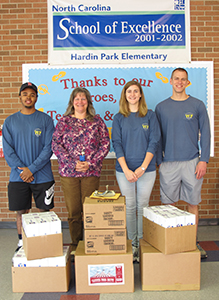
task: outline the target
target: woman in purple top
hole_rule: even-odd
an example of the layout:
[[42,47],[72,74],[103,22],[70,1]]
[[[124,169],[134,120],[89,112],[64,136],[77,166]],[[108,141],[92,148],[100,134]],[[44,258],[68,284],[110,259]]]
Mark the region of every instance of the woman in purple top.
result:
[[102,163],[109,150],[110,144],[109,136],[107,128],[103,120],[95,112],[91,99],[91,95],[87,89],[78,87],[74,89],[71,94],[67,109],[64,115],[59,121],[56,126],[52,141],[52,149],[58,160],[60,179],[68,213],[68,220],[72,243],[72,250],[76,249],[78,243],[83,237],[82,213],[84,200],[86,196],[90,196],[92,192],[98,189]]

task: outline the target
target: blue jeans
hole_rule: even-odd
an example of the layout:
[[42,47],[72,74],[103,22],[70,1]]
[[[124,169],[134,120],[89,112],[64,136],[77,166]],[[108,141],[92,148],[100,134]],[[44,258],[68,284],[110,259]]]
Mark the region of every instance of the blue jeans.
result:
[[138,182],[131,183],[127,180],[124,173],[116,171],[116,176],[122,195],[126,197],[126,215],[127,227],[128,239],[132,240],[132,245],[138,247],[139,245],[139,239],[143,239],[143,207],[148,207],[149,203],[150,196],[153,188],[156,176],[156,171],[149,172],[145,172],[137,181]]

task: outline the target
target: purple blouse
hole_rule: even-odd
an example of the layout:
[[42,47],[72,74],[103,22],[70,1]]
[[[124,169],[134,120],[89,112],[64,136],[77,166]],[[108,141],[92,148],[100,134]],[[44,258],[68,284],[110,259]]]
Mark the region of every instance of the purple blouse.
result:
[[[59,169],[59,174],[64,177],[84,177],[95,176],[100,177],[103,159],[109,151],[110,145],[109,135],[108,130],[104,122],[99,115],[95,115],[93,121],[89,121],[86,119],[80,119],[70,116],[63,116],[58,122],[56,126],[52,141],[52,150],[58,159]],[[83,150],[85,153],[85,158],[89,165],[89,169],[85,172],[79,172],[75,170],[76,164]]]

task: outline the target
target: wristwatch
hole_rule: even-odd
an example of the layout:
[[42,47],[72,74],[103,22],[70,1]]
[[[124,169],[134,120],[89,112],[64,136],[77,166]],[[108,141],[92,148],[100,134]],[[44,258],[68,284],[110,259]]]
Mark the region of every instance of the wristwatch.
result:
[[144,171],[145,171],[145,168],[143,167],[140,168]]

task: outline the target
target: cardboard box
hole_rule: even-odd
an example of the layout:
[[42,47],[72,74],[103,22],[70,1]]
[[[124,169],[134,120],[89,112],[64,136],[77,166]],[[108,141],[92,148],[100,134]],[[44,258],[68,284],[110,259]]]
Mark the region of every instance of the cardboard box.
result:
[[126,212],[125,197],[120,197],[116,200],[111,200],[93,199],[86,197],[83,205],[84,225],[84,229],[93,229],[126,228]]
[[176,254],[166,255],[162,253],[144,241],[140,239],[140,268],[142,291],[152,291],[175,290],[200,290],[200,268],[201,264],[200,251],[197,249],[194,251],[180,253]]
[[21,293],[28,292],[32,293],[35,292],[67,292],[69,288],[69,285],[71,277],[71,259],[69,259],[65,267],[12,267],[12,288],[13,292],[23,292]]
[[88,230],[87,229],[84,231],[85,249],[85,253],[88,254],[119,253],[126,253],[127,249],[127,242],[126,229],[110,229],[96,230],[98,229]]
[[63,238],[62,233],[49,235],[40,236],[32,237],[27,238],[22,227],[22,232],[23,246],[25,253],[26,256],[28,260],[42,259],[43,258],[61,256],[63,255]]
[[85,255],[85,249],[84,242],[80,241],[76,250],[75,257],[75,268],[76,290],[76,294],[81,293],[82,294],[86,293],[91,294],[98,293],[129,293],[134,292],[134,281],[133,258],[131,241],[127,241],[127,247],[128,251],[124,254],[113,254],[91,255]]
[[179,252],[191,251],[196,249],[196,226],[194,225],[170,228],[165,228],[151,221],[144,217],[143,218],[143,239],[154,247],[161,251],[162,253],[166,254],[181,253]]

